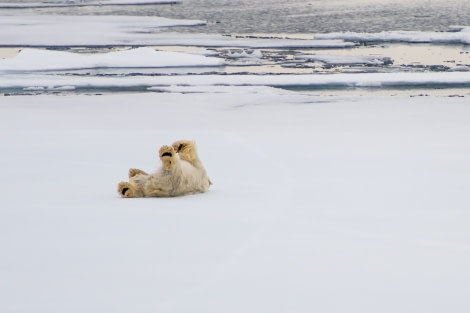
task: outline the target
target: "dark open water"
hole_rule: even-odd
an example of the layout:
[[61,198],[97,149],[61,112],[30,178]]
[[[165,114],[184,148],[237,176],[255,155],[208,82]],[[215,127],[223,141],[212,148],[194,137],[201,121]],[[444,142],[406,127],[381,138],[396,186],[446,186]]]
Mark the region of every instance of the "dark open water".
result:
[[225,0],[189,0],[178,6],[156,8],[148,13],[171,17],[184,18],[193,18],[206,20],[210,23],[206,28],[206,32],[229,33],[319,33],[343,31],[368,32],[378,32],[386,30],[402,30],[445,31],[449,25],[462,24],[466,25],[470,24],[470,1],[465,0],[453,1],[434,1],[430,0],[404,1],[377,0],[373,1],[335,0],[291,0],[287,1],[281,0],[233,1]]

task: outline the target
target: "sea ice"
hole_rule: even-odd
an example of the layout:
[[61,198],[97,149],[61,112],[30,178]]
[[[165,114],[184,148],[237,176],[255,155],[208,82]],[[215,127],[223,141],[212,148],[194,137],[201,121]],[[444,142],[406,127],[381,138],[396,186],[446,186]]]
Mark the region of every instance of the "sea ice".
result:
[[183,26],[193,26],[204,25],[206,21],[194,20],[182,20],[148,16],[75,16],[53,15],[37,15],[21,14],[19,15],[0,15],[0,46],[15,46],[19,47],[36,46],[44,46],[48,47],[57,46],[110,46],[117,45],[121,46],[146,45],[158,44],[159,40],[154,31],[160,28]]
[[326,40],[327,39],[340,39],[348,41],[361,42],[399,42],[422,43],[437,43],[460,44],[470,44],[470,27],[453,27],[451,32],[433,32],[411,31],[386,31],[378,33],[367,33],[345,32],[340,32],[321,34],[315,34],[314,38]]
[[[0,60],[0,90],[23,89],[28,92],[79,90],[83,88],[114,88],[143,87],[158,92],[106,94],[97,96],[78,94],[0,97],[1,186],[0,211],[0,301],[2,311],[43,313],[162,312],[170,313],[189,312],[362,312],[470,312],[470,272],[470,197],[470,107],[467,99],[427,97],[327,97],[269,87],[325,87],[470,86],[470,73],[375,73],[324,75],[215,75],[106,76],[68,75],[67,69],[114,67],[223,65],[220,59],[143,48],[102,54],[84,55],[68,52],[25,49],[14,58]],[[203,25],[204,21],[182,21],[148,17],[1,16],[0,21],[0,44],[4,46],[95,46],[186,45],[261,48],[355,46],[342,40],[285,40],[237,39],[215,35],[159,33],[157,28],[179,25]],[[207,194],[176,198],[144,199],[119,199],[115,184],[126,179],[129,166],[151,171],[159,164],[157,148],[179,139],[196,139],[200,155],[214,184]],[[446,33],[447,42],[464,42],[464,29],[453,39]],[[383,33],[374,37],[390,40],[400,34]],[[406,33],[401,38],[422,38],[424,33]]]
[[258,59],[263,57],[263,55],[261,51],[259,50],[253,50],[249,51],[245,50],[240,51],[236,50],[234,51],[230,50],[227,54],[228,59],[229,58],[238,59],[238,58],[245,59],[245,58],[250,59]]
[[48,15],[33,15],[21,14],[19,15],[0,15],[0,46],[13,46],[22,47],[33,46],[50,47],[59,46],[63,47],[76,46],[159,46],[163,45],[170,46],[234,47],[263,48],[342,48],[355,46],[355,44],[341,40],[285,39],[235,38],[214,34],[186,34],[157,31],[163,28],[182,26],[199,26],[204,25],[206,21],[194,20],[182,20],[148,16],[70,16]]
[[470,72],[443,72],[431,73],[424,72],[422,73],[374,73],[328,74],[319,75],[315,74],[291,75],[243,75],[239,74],[229,75],[214,75],[208,74],[192,75],[126,76],[122,77],[98,76],[78,76],[38,74],[32,74],[28,75],[11,73],[5,73],[0,76],[0,90],[22,89],[32,87],[67,86],[74,86],[78,89],[87,88],[105,89],[110,88],[133,88],[137,87],[144,88],[178,85],[193,86],[216,86],[220,85],[235,86],[244,86],[248,85],[255,86],[294,87],[336,88],[359,87],[382,87],[386,88],[409,87],[461,87],[470,85]]
[[327,64],[334,65],[356,65],[360,64],[369,65],[386,65],[393,64],[393,60],[390,57],[374,56],[345,55],[325,54],[317,54],[313,55],[300,55],[294,58],[298,60],[315,61],[319,61]]
[[49,0],[51,1],[37,2],[27,2],[13,3],[15,2],[6,3],[0,2],[0,8],[34,8],[57,7],[86,6],[95,6],[118,5],[141,5],[164,4],[172,4],[181,3],[181,0],[102,0],[98,1],[90,0]]
[[[439,312],[468,313],[470,306],[470,248],[469,211],[470,107],[467,99],[424,97],[325,97],[264,87],[210,87],[204,92],[140,93],[93,96],[85,95],[0,97],[1,198],[0,203],[0,295],[2,312],[68,313],[137,312],[329,312]],[[214,184],[207,194],[167,199],[120,199],[116,192],[116,183],[126,179],[129,166],[151,171],[159,164],[157,148],[182,138],[197,140],[199,153]]]
[[221,66],[226,63],[221,59],[185,53],[161,51],[156,51],[151,48],[145,48],[141,48],[105,53],[98,53],[86,55],[67,52],[36,49],[23,49],[15,58],[7,59],[0,59],[0,72],[23,71],[23,72],[61,70],[80,69],[103,68],[150,68],[173,67],[196,67]]

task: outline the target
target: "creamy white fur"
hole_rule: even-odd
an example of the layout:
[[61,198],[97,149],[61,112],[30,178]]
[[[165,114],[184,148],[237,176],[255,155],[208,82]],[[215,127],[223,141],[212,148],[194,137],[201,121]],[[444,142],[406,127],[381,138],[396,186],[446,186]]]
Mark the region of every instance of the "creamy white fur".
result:
[[129,171],[129,182],[122,182],[118,184],[118,193],[123,197],[166,197],[179,196],[197,193],[202,193],[207,191],[212,183],[206,173],[206,171],[198,157],[195,143],[187,140],[181,140],[172,144],[172,146],[164,146],[160,148],[159,154],[163,165],[152,174],[148,174],[141,170],[131,168]]

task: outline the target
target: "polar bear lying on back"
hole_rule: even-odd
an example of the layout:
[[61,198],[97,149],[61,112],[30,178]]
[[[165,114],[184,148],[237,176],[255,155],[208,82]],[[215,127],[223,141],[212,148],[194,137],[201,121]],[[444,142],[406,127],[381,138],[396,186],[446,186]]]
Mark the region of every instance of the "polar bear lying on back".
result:
[[152,174],[148,174],[142,170],[131,168],[129,171],[129,182],[120,182],[118,185],[118,192],[122,198],[145,197],[166,197],[179,196],[197,193],[202,193],[207,191],[212,183],[206,173],[206,171],[198,157],[195,143],[187,140],[181,140],[172,144],[172,146],[162,146],[159,151],[159,155],[162,162],[162,167]]

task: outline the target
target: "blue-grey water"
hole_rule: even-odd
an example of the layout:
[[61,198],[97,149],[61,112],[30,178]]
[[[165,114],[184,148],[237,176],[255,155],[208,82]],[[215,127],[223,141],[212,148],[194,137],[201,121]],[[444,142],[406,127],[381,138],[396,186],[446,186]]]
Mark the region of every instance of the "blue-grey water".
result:
[[178,18],[193,18],[206,20],[210,23],[205,28],[191,31],[199,31],[225,33],[320,33],[344,31],[365,32],[376,32],[392,30],[445,31],[449,25],[461,24],[468,25],[470,21],[470,1],[463,0],[453,1],[432,0],[402,1],[377,0],[373,1],[335,0],[260,0],[256,1],[204,0],[184,1],[181,5],[155,7],[147,13]]
[[[171,5],[139,5],[62,7],[7,9],[0,10],[14,14],[19,12],[41,14],[80,15],[112,15],[157,16],[170,18],[203,20],[207,22],[205,26],[172,28],[170,31],[196,33],[215,33],[233,35],[276,36],[280,34],[312,35],[320,33],[341,32],[373,32],[406,30],[436,32],[447,31],[450,25],[470,25],[470,1],[462,0],[288,0],[183,0],[182,3]],[[446,45],[438,44],[395,44],[377,45],[371,44],[341,51],[319,52],[314,50],[302,51],[298,49],[270,50],[263,51],[263,63],[254,67],[240,66],[228,58],[228,67],[217,70],[213,74],[222,72],[231,73],[311,73],[445,71],[453,70],[457,67],[470,71],[470,46],[461,44]],[[300,63],[294,60],[295,56],[304,53],[338,53],[360,55],[379,55],[388,57],[394,62],[383,66],[365,66],[361,65],[335,66],[316,63]],[[47,2],[39,0],[4,0],[0,2],[21,3]],[[221,57],[227,57],[227,48],[212,49]],[[179,74],[174,70],[161,70],[152,74]],[[464,88],[463,94],[468,95],[470,90]],[[96,75],[92,72],[86,71],[85,75]],[[76,0],[83,3],[88,0]]]
[[[168,5],[108,6],[30,9],[35,12],[61,14],[106,14],[129,15],[147,15],[186,19],[198,19],[207,21],[207,25],[195,28],[181,28],[177,31],[232,34],[237,33],[318,33],[349,31],[358,32],[376,32],[394,30],[445,31],[449,25],[470,25],[470,1],[464,0],[416,0],[412,1],[396,0],[280,0],[183,0],[181,4]],[[41,2],[40,0],[20,1],[6,0],[1,2]]]

